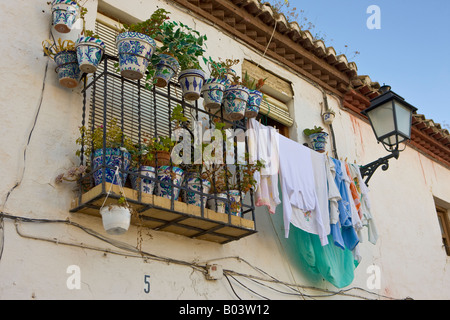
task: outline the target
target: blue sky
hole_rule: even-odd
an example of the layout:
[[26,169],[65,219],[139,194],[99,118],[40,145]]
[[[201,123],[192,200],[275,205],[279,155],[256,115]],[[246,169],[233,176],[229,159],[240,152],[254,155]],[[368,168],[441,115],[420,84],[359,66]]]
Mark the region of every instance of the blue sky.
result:
[[[316,26],[312,32],[321,32],[327,46],[333,46],[337,53],[343,53],[358,65],[358,75],[368,75],[374,81],[391,85],[393,90],[418,109],[419,113],[450,129],[450,104],[449,100],[450,86],[450,0],[407,0],[289,0],[290,6],[305,11],[301,14]],[[368,29],[367,21],[371,15],[366,11],[371,4],[380,7],[381,29]],[[360,51],[358,55],[354,55],[354,51]]]

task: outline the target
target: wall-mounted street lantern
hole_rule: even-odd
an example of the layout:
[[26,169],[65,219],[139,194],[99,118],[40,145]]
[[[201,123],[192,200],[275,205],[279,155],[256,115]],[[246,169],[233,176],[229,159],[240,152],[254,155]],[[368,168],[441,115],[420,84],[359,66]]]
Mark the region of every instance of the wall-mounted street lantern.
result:
[[385,171],[389,168],[388,160],[392,158],[398,159],[400,151],[404,151],[399,149],[400,143],[405,142],[410,139],[411,134],[412,114],[418,109],[408,103],[403,98],[392,91],[390,86],[383,85],[380,89],[381,95],[371,100],[371,106],[361,113],[367,116],[369,120],[378,141],[382,143],[385,149],[392,154],[379,159],[360,168],[362,178],[367,177],[365,183],[367,184],[378,167],[382,165],[382,169]]

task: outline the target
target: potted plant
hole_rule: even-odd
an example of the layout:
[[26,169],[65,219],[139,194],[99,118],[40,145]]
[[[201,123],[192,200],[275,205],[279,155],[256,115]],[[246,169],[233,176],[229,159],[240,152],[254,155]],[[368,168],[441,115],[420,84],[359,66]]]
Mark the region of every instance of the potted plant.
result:
[[75,48],[77,52],[77,57],[79,65],[81,71],[85,73],[92,73],[96,72],[98,66],[102,58],[103,54],[105,50],[105,45],[103,41],[99,39],[99,36],[90,30],[86,30],[85,25],[85,20],[84,18],[87,12],[87,8],[81,7],[81,11],[80,18],[82,19],[83,25],[80,37],[79,37],[75,43]]
[[206,79],[201,91],[203,97],[204,103],[204,107],[211,112],[216,112],[221,106],[223,98],[223,94],[226,87],[230,82],[228,75],[229,71],[233,65],[239,63],[238,59],[233,60],[231,59],[227,59],[224,61],[219,60],[218,62],[214,61],[210,56],[207,61],[204,57],[204,62],[209,66],[210,70],[210,78]]
[[57,43],[47,40],[43,41],[42,44],[45,54],[55,61],[56,65],[57,65],[56,70],[58,77],[60,85],[67,88],[74,88],[78,85],[81,78],[81,72],[78,64],[77,55],[74,42],[70,40],[66,40],[62,41],[59,37]]
[[102,219],[103,226],[106,232],[111,235],[121,235],[125,233],[128,229],[130,225],[131,217],[131,212],[128,204],[125,198],[121,192],[121,197],[117,200],[117,204],[112,204],[105,206],[101,206],[100,212]]
[[224,93],[224,97],[223,101],[224,109],[227,119],[234,121],[238,121],[244,118],[249,97],[249,89],[243,85],[241,81],[239,76],[235,73],[231,75],[231,84],[225,89]]
[[308,128],[303,131],[304,135],[308,137],[312,149],[321,153],[325,152],[325,146],[327,141],[328,133],[324,132],[322,127],[313,126],[315,127],[311,129]]
[[331,109],[327,109],[322,115],[324,123],[328,125],[332,123],[335,117],[335,111]]
[[162,26],[158,34],[163,46],[158,50],[162,53],[170,52],[177,60],[180,67],[180,72],[178,77],[178,81],[183,92],[183,97],[187,100],[197,100],[200,96],[200,91],[206,76],[200,66],[199,59],[205,52],[204,47],[207,39],[205,35],[202,35],[197,31],[180,22],[166,21]]
[[[80,16],[81,12],[81,7],[76,0],[53,0],[51,3],[52,19],[52,23],[54,26],[55,30],[61,33],[68,33],[71,31],[74,24]],[[50,2],[47,3],[50,4]]]
[[[118,51],[119,63],[118,65],[121,75],[126,78],[136,80],[143,78],[156,47],[156,43],[154,39],[165,20],[169,19],[167,10],[160,8],[153,13],[149,19],[132,25],[125,25],[116,39],[116,43]],[[146,80],[149,80],[155,74],[148,74]]]
[[260,107],[261,102],[263,98],[263,94],[260,90],[265,83],[265,79],[260,79],[256,80],[251,78],[246,71],[242,83],[242,85],[249,89],[249,96],[245,112],[245,117],[250,118],[254,118],[258,115]]
[[[105,182],[111,183],[119,185],[123,185],[127,177],[127,172],[130,166],[131,158],[130,151],[133,151],[135,147],[130,138],[124,135],[121,128],[117,123],[117,119],[113,118],[105,129],[103,126],[98,126],[92,130],[83,126],[79,128],[80,133],[80,137],[75,141],[82,146],[86,157],[91,164],[94,181],[94,186],[103,182],[103,173],[105,176]],[[77,150],[76,155],[81,156],[81,150]],[[119,168],[118,177],[116,177],[116,169]],[[106,131],[105,142],[103,146],[104,135]],[[105,161],[103,167],[103,156]],[[105,154],[102,153],[105,147]]]

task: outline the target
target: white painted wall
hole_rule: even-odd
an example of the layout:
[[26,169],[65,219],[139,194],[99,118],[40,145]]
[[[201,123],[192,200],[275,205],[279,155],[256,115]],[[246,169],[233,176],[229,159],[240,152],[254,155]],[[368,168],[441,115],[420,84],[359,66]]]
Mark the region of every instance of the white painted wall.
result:
[[[0,299],[236,299],[226,280],[208,281],[197,268],[163,260],[167,258],[202,265],[209,261],[220,264],[225,269],[261,277],[266,277],[251,266],[258,267],[281,281],[332,290],[338,290],[330,284],[305,277],[287,255],[286,241],[282,237],[282,216],[272,216],[263,207],[257,210],[257,234],[225,245],[220,245],[163,232],[148,230],[144,236],[143,251],[164,259],[145,258],[98,239],[75,226],[62,223],[15,223],[10,219],[4,219],[4,247],[0,262]],[[0,205],[5,214],[34,218],[69,220],[106,236],[99,218],[68,213],[74,194],[70,184],[56,185],[53,178],[79,161],[75,154],[82,105],[81,87],[72,90],[61,88],[57,82],[54,63],[43,55],[41,41],[49,38],[51,9],[44,0],[34,1],[21,1],[22,7],[4,1],[0,3],[0,25],[5,32],[0,90],[2,115],[0,159],[3,165],[0,170]],[[361,246],[363,260],[355,272],[355,279],[351,286],[367,289],[367,268],[375,263],[381,269],[381,288],[371,292],[396,298],[450,299],[448,259],[443,248],[435,210],[434,197],[443,200],[443,204],[450,204],[450,171],[409,147],[396,160],[392,160],[388,172],[377,171],[371,181],[371,200],[380,238],[376,246],[365,241]],[[294,97],[292,112],[297,122],[290,132],[301,143],[305,142],[302,134],[303,128],[322,124],[320,116],[321,91],[310,83],[274,62],[262,57],[254,51],[183,9],[161,1],[153,2],[108,0],[104,2],[141,20],[145,19],[159,6],[167,8],[173,20],[180,20],[208,35],[208,54],[213,57],[250,59],[293,83]],[[338,154],[349,161],[365,164],[385,155],[384,149],[377,145],[370,126],[339,107],[339,100],[328,94],[328,104],[338,112],[334,125]],[[273,299],[302,299],[294,296],[284,295],[257,285],[244,278],[238,279],[264,296]],[[80,267],[82,288],[70,290],[66,285],[70,275],[66,271],[72,264]],[[127,234],[109,239],[136,246],[136,228],[131,227]],[[97,6],[97,0],[88,0],[88,27],[92,28]],[[243,298],[260,298],[234,282],[235,291]],[[150,276],[151,291],[145,294],[145,275]],[[355,289],[354,294],[374,298],[371,294]],[[285,286],[268,283],[278,289],[289,291]],[[321,292],[304,289],[302,293],[317,294]],[[27,16],[25,24],[21,15]]]

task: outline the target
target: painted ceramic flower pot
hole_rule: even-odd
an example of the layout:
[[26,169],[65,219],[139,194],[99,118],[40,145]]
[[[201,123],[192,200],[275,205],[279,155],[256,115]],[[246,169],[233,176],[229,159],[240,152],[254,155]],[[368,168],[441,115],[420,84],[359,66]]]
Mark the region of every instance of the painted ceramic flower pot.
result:
[[213,195],[219,199],[212,198],[208,198],[207,203],[207,207],[210,209],[220,213],[224,213],[226,212],[226,208],[227,194],[225,193],[218,193]]
[[316,151],[321,153],[325,152],[325,147],[327,142],[328,134],[329,133],[323,132],[318,132],[320,133],[315,133],[308,136],[310,140],[311,147]]
[[75,45],[79,67],[83,73],[92,73],[96,72],[98,66],[102,58],[103,54],[105,50],[105,45],[103,41],[99,39],[92,37],[86,37],[82,36],[76,41]]
[[249,90],[249,97],[247,103],[245,114],[245,117],[250,118],[254,118],[258,115],[262,98],[262,94],[260,91],[256,90]]
[[181,71],[178,78],[178,81],[181,87],[183,94],[185,100],[193,101],[199,99],[201,90],[205,79],[205,74],[202,70],[192,69],[187,69]]
[[211,78],[206,80],[201,90],[203,98],[203,104],[206,110],[213,112],[220,109],[222,103],[224,91],[229,81],[228,79],[223,79]]
[[173,193],[173,200],[177,201],[180,194],[180,188],[177,187],[181,186],[184,176],[184,172],[181,168],[177,167],[172,167],[172,173],[169,166],[162,166],[157,168],[157,176],[159,181],[157,185],[157,195],[163,197],[171,199],[172,197],[172,186],[166,182],[171,182],[174,184]]
[[166,54],[160,54],[159,57],[161,60],[155,67],[156,72],[154,77],[156,80],[156,86],[161,87],[166,87],[169,82],[172,78],[178,72],[179,66],[178,60],[174,57],[170,55]]
[[323,115],[323,120],[325,124],[331,124],[333,121],[335,117],[335,114],[331,112],[325,112]]
[[224,106],[224,110],[228,119],[232,121],[237,121],[243,119],[246,109],[247,103],[249,96],[249,91],[246,87],[239,85],[233,85],[226,88],[224,92],[224,97],[223,102]]
[[154,52],[157,43],[150,36],[135,32],[125,32],[119,34],[116,39],[116,44],[118,51],[119,65],[120,71],[122,76],[129,79],[136,80],[143,78],[148,66],[150,59]]
[[156,177],[156,169],[151,166],[141,166],[139,170],[135,167],[132,171],[135,173],[130,176],[131,185],[134,190],[140,190],[141,193],[152,194],[154,193],[155,181],[150,179],[146,179],[145,177],[154,178]]
[[51,7],[52,13],[52,22],[54,26],[55,30],[61,33],[68,33],[71,31],[74,24],[80,16],[80,8],[78,4],[74,1],[70,0],[53,0]]
[[120,235],[125,233],[128,229],[130,225],[131,215],[129,208],[121,206],[115,205],[109,205],[111,206],[102,207],[100,211],[102,218],[103,225],[106,232],[111,235]]
[[229,190],[228,192],[230,200],[230,201],[231,202],[226,204],[226,212],[231,214],[232,215],[241,217],[241,209],[245,194],[244,193],[239,191],[240,190]]
[[73,88],[77,87],[81,78],[81,71],[78,64],[77,55],[76,51],[61,51],[54,56],[54,60],[57,66],[55,71],[57,72],[60,85],[67,88]]
[[[103,149],[98,149],[94,151],[93,158],[93,169],[94,185],[102,184],[103,178],[103,170],[105,174],[105,182],[111,183],[119,185],[119,180],[121,181],[121,185],[123,186],[127,177],[126,171],[129,169],[131,161],[131,153],[122,151],[118,148],[106,148],[105,157],[105,165],[112,167],[112,168],[102,168],[103,154]],[[119,167],[118,177],[115,177],[116,167]],[[126,172],[122,172],[122,165],[124,170]]]
[[[199,192],[203,192],[204,194],[208,194],[211,186],[210,182],[206,180],[193,176],[186,179],[187,185],[188,190],[191,190]],[[207,199],[207,195],[203,196],[203,201],[200,194],[194,192],[184,191],[183,194],[183,201],[188,204],[192,204],[201,207],[203,202],[203,207],[206,207]]]

